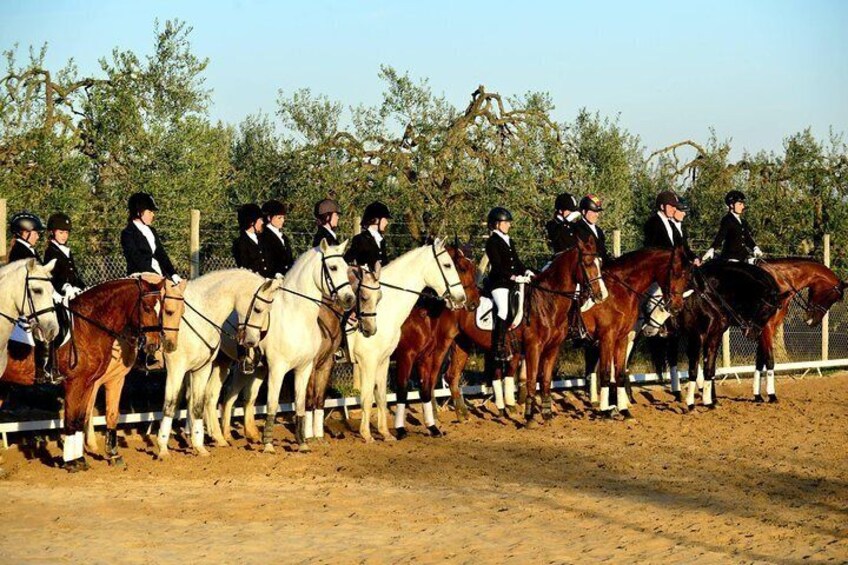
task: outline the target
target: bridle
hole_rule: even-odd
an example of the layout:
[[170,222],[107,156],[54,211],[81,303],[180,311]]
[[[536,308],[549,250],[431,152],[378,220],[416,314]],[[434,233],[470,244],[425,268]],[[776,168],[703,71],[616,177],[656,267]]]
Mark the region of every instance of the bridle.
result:
[[441,251],[436,251],[435,243],[430,245],[433,257],[439,270],[441,276],[445,285],[445,290],[441,295],[435,296],[419,291],[402,287],[385,282],[381,282],[381,286],[410,293],[420,296],[426,296],[440,300],[446,301],[450,301],[450,293],[451,289],[457,286],[463,286],[461,281],[457,275],[457,283],[450,283],[446,274],[439,260],[441,256],[448,253],[447,247],[443,247]]
[[[237,343],[241,345],[247,328],[258,329],[261,334],[267,332],[270,325],[270,316],[264,328],[259,325],[250,323],[250,319],[254,312],[254,306],[257,301],[270,305],[274,299],[267,299],[260,295],[260,293],[265,283],[263,282],[256,290],[253,294],[244,321],[236,324],[235,326],[227,320],[225,324],[230,326],[235,330],[234,334],[227,331],[223,325],[219,325],[202,313],[189,302],[184,300],[187,308],[188,308],[204,321],[215,329],[221,335],[225,335]],[[196,328],[192,325],[190,321],[183,319],[188,327],[192,330],[210,351],[216,349],[219,345],[212,345],[206,341]]]
[[[57,311],[51,299],[50,306],[39,310],[35,308],[30,281],[35,281],[52,282],[52,278],[48,277],[31,276],[28,271],[24,281],[24,292],[22,296],[20,308],[17,310],[22,314],[17,317],[12,317],[0,311],[0,316],[14,325],[20,324],[23,328],[28,329],[31,327],[43,335],[43,331],[41,324],[40,316]],[[30,313],[24,316],[25,309],[28,305]]]
[[[803,288],[798,289],[784,277],[775,272],[769,272],[772,276],[780,278],[783,283],[790,288],[793,293],[792,300],[806,311],[814,311],[820,314],[825,315],[830,310],[821,304],[802,297]],[[827,289],[824,298],[829,298],[831,294],[842,295],[843,291],[841,280]],[[769,264],[766,260],[761,258],[758,262]],[[822,302],[826,301],[822,298]]]
[[[353,269],[359,283],[356,294],[356,301],[354,309],[357,320],[374,317],[376,318],[377,314],[376,308],[373,312],[364,312],[362,309],[362,304],[363,302],[361,290],[364,289],[375,292],[379,292],[381,289],[381,284],[379,280],[377,280],[377,286],[369,286],[364,283],[364,272],[362,267]],[[359,328],[361,332],[361,324]]]
[[321,255],[322,283],[321,289],[323,294],[335,301],[338,297],[339,291],[347,286],[351,286],[349,280],[344,281],[341,285],[336,286],[332,279],[331,274],[327,265],[327,260],[335,258],[344,258],[343,254],[338,253],[331,255],[326,255],[323,251],[319,251]]

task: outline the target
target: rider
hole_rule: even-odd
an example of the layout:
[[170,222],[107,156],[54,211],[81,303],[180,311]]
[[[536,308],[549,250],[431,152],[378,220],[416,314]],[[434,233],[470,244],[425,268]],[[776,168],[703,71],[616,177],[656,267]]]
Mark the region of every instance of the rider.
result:
[[294,263],[293,249],[289,237],[281,231],[286,221],[287,208],[281,201],[271,199],[263,204],[262,209],[265,225],[259,236],[260,245],[264,254],[268,268],[268,276],[273,277],[279,274],[284,276]]
[[378,260],[384,267],[388,261],[388,257],[386,249],[386,241],[384,235],[389,222],[392,217],[390,210],[385,204],[379,201],[374,201],[366,206],[361,223],[362,231],[352,238],[350,247],[345,254],[345,261],[350,264],[369,267],[372,271],[376,269],[376,264]]
[[728,208],[728,213],[722,218],[720,226],[712,245],[703,256],[704,261],[711,259],[715,256],[715,249],[721,246],[721,259],[733,261],[747,261],[763,256],[762,252],[753,239],[753,233],[748,223],[742,216],[746,208],[745,196],[740,190],[732,190],[725,195],[725,203]]
[[44,229],[44,225],[38,216],[30,212],[23,211],[14,214],[10,220],[10,227],[14,237],[8,255],[8,262],[32,258],[36,259],[40,265],[41,259],[35,247]]
[[673,224],[680,236],[681,245],[684,249],[686,255],[691,262],[698,268],[701,264],[701,260],[690,247],[688,230],[683,221],[687,215],[690,209],[687,201],[683,199],[679,199],[678,204],[672,219]]
[[596,225],[601,212],[603,211],[603,206],[601,200],[596,195],[590,194],[582,198],[579,206],[582,217],[575,224],[575,229],[578,236],[585,240],[587,238],[594,238],[597,246],[597,253],[603,262],[608,262],[610,258],[606,246],[606,240],[604,232],[600,227]]
[[547,222],[546,227],[548,242],[553,253],[558,253],[571,248],[576,244],[575,222],[579,220],[581,216],[576,199],[570,193],[563,193],[558,195],[555,201],[555,214],[553,218]]
[[263,276],[267,276],[268,267],[265,255],[259,241],[259,235],[263,232],[264,224],[262,211],[258,205],[253,203],[249,203],[241,206],[238,211],[239,236],[233,241],[232,252],[238,267],[247,269]]
[[52,272],[52,280],[54,288],[64,296],[68,301],[83,291],[87,287],[80,275],[70,248],[67,244],[72,226],[70,217],[63,213],[54,213],[48,219],[47,226],[50,242],[45,250],[44,257],[45,263],[55,259],[56,263]]
[[672,249],[682,244],[682,233],[673,226],[673,220],[679,205],[679,199],[673,191],[667,190],[659,193],[656,199],[656,213],[649,217],[644,226],[644,247],[655,247],[665,249]]
[[130,196],[127,203],[128,211],[128,223],[121,233],[121,245],[127,264],[127,271],[128,275],[147,272],[154,272],[168,279],[174,284],[179,284],[182,280],[173,265],[156,231],[152,226],[158,207],[150,193],[138,192]]
[[533,274],[521,261],[511,240],[509,233],[513,217],[508,209],[501,207],[493,207],[487,215],[487,225],[492,232],[485,245],[485,251],[490,263],[490,269],[487,281],[488,288],[491,292],[494,310],[491,349],[493,363],[491,369],[492,384],[497,408],[503,414],[505,407],[504,399],[510,400],[510,407],[514,407],[515,389],[514,376],[507,376],[503,381],[495,376],[498,368],[502,376],[506,374],[508,358],[506,348],[507,325],[512,315],[510,306],[511,298],[517,283],[528,283]]
[[318,227],[313,237],[312,247],[318,247],[322,239],[326,239],[329,245],[338,245],[339,241],[335,230],[337,229],[341,213],[341,209],[337,201],[327,198],[316,203],[314,207],[314,214]]

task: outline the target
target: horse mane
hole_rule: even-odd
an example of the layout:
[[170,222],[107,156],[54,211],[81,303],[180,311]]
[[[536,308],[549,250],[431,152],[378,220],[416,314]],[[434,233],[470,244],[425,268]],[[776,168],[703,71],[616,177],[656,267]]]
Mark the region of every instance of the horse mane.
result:
[[604,263],[602,267],[603,271],[612,270],[616,270],[631,269],[635,267],[639,267],[641,262],[646,261],[646,255],[657,255],[671,252],[671,250],[657,247],[647,247],[628,252],[616,258],[610,258],[610,260]]

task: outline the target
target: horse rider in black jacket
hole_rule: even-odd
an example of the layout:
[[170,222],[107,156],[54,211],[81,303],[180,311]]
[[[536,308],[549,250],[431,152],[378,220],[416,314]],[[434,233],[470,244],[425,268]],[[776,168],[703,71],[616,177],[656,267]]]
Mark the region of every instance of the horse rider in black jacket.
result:
[[597,253],[603,262],[608,262],[610,258],[606,246],[606,240],[604,231],[596,224],[601,212],[603,211],[603,206],[600,198],[590,193],[582,198],[579,206],[582,218],[575,222],[575,229],[577,236],[585,240],[587,238],[594,238],[597,248]]
[[238,267],[250,270],[264,277],[268,277],[269,266],[259,239],[264,227],[264,221],[262,211],[256,203],[249,203],[241,206],[238,211],[239,236],[233,241],[232,252]]
[[389,209],[383,202],[375,201],[366,206],[361,223],[362,231],[352,238],[350,247],[345,254],[345,259],[347,263],[352,265],[367,266],[374,272],[378,260],[383,267],[387,264],[388,260],[384,235],[389,222],[392,217]]
[[327,198],[316,203],[314,209],[314,215],[318,226],[316,232],[313,237],[312,246],[318,247],[322,239],[326,239],[327,243],[334,246],[339,244],[339,240],[335,230],[337,229],[341,213],[341,209],[337,201]]
[[158,206],[151,195],[143,192],[132,194],[128,201],[128,223],[121,233],[121,245],[127,264],[127,271],[128,275],[147,272],[154,272],[168,279],[175,285],[180,283],[182,279],[176,271],[167,253],[157,232],[151,225],[158,210]]
[[266,276],[271,279],[277,275],[285,275],[294,263],[294,255],[290,239],[282,231],[286,218],[287,210],[286,205],[277,200],[269,200],[263,204],[262,209],[265,224],[263,229],[259,234],[260,245],[264,254],[267,266]]
[[54,213],[48,219],[47,227],[50,241],[45,250],[44,257],[45,262],[56,260],[52,273],[53,285],[56,290],[69,300],[82,292],[87,286],[83,280],[76,265],[71,249],[67,245],[72,225],[70,217],[63,213]]
[[575,222],[581,218],[576,199],[571,194],[565,193],[558,195],[555,201],[555,214],[553,218],[547,222],[546,229],[549,246],[554,254],[573,248],[577,241],[577,236],[575,232]]
[[728,213],[722,218],[719,229],[711,246],[704,255],[703,259],[708,260],[714,257],[715,249],[721,247],[720,257],[725,260],[738,261],[745,261],[762,256],[762,252],[753,239],[753,233],[747,221],[742,216],[746,208],[745,196],[741,191],[733,190],[726,194],[725,203],[728,208]]

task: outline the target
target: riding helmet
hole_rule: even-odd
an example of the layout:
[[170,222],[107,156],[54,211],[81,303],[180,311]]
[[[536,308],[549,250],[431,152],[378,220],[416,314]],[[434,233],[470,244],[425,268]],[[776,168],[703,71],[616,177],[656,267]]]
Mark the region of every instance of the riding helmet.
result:
[[247,229],[254,225],[256,221],[263,217],[262,211],[258,205],[254,203],[249,203],[241,206],[238,210],[238,223],[240,229]]
[[656,208],[659,209],[664,205],[668,205],[676,207],[679,205],[679,200],[676,194],[673,191],[667,190],[659,193],[656,198]]
[[580,202],[580,210],[583,211],[590,210],[588,211],[600,212],[604,210],[601,199],[594,194],[590,194],[583,197]]
[[26,211],[22,211],[13,215],[10,220],[10,228],[14,235],[19,235],[24,231],[32,231],[41,232],[45,229],[42,221],[36,214]]
[[137,192],[130,196],[127,204],[129,212],[134,215],[139,215],[145,211],[145,210],[158,211],[158,207],[152,195],[144,192]]
[[490,229],[494,229],[497,223],[504,221],[510,222],[514,220],[511,213],[508,209],[501,207],[494,207],[489,211],[487,218],[487,223]]
[[738,202],[745,202],[746,199],[745,194],[738,190],[732,190],[727,193],[724,200],[727,206],[731,206]]
[[578,207],[577,202],[573,195],[566,193],[562,193],[557,196],[555,202],[555,210],[559,211],[564,210],[570,212],[577,210]]
[[274,216],[283,215],[287,215],[287,208],[285,204],[275,199],[273,199],[268,201],[263,204],[261,210],[263,214],[266,218],[270,218]]
[[314,215],[316,218],[322,216],[326,214],[336,213],[341,214],[341,209],[339,205],[336,200],[330,199],[323,199],[315,204],[314,209]]
[[688,212],[690,211],[690,207],[688,201],[684,199],[678,199],[677,209],[683,212]]
[[374,220],[384,218],[391,219],[392,216],[388,207],[383,203],[379,201],[374,201],[366,206],[363,214],[362,221],[362,225],[368,225]]
[[54,213],[48,218],[47,227],[48,230],[61,230],[70,231],[72,226],[70,217],[66,214],[62,213]]

